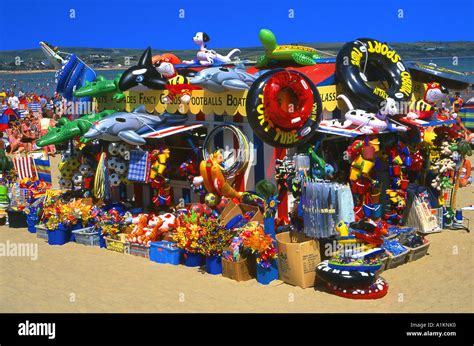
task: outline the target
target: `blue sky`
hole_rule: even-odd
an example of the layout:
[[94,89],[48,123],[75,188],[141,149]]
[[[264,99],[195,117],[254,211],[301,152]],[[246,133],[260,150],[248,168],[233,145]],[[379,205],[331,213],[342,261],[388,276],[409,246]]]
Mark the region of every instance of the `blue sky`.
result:
[[[474,8],[474,0],[458,0],[454,6],[445,1],[437,0],[284,0],[129,0],[0,0],[0,50],[37,48],[41,39],[58,46],[66,47],[143,48],[149,45],[157,49],[191,49],[195,47],[191,39],[196,31],[205,31],[212,37],[208,47],[248,47],[260,45],[258,38],[259,29],[265,27],[275,32],[278,41],[282,43],[303,42],[344,42],[360,37],[370,37],[393,42],[474,40],[474,28],[472,16]],[[70,8],[75,10],[76,18],[69,18]],[[184,10],[185,19],[178,18],[180,8]],[[294,18],[289,18],[290,9],[294,10]],[[403,10],[403,19],[398,18],[399,10]]]

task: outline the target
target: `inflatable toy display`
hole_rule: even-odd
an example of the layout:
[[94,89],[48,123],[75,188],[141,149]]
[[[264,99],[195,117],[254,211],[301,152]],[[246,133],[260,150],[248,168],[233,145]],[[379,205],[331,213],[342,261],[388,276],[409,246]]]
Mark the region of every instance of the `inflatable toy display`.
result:
[[189,83],[191,84],[213,92],[218,93],[235,90],[248,90],[252,84],[256,79],[256,77],[246,72],[241,65],[235,68],[219,67],[213,67],[202,70],[193,77],[189,79]]
[[277,44],[275,35],[269,29],[261,29],[258,37],[265,48],[265,55],[258,58],[256,65],[256,67],[262,67],[266,66],[273,61],[290,61],[300,65],[314,65],[316,60],[319,56],[314,48],[296,45],[279,45]]
[[144,106],[142,106],[135,109],[132,113],[124,112],[119,112],[112,114],[93,124],[89,130],[84,134],[84,138],[89,139],[101,139],[109,141],[118,141],[122,140],[133,145],[142,145],[147,141],[140,135],[146,132],[155,131],[166,124],[177,124],[185,122],[187,118],[177,115],[166,114],[156,115],[151,115],[147,113]]
[[113,110],[107,110],[94,114],[85,115],[78,119],[70,121],[66,118],[59,119],[57,126],[53,128],[49,128],[48,132],[35,143],[38,147],[42,147],[53,144],[58,144],[66,142],[77,137],[85,134],[89,130],[93,123],[98,121],[107,116],[116,112]]
[[[351,42],[346,43],[341,49],[337,57],[336,68],[336,74],[337,80],[343,88],[345,94],[353,101],[356,106],[371,112],[377,112],[381,105],[381,102],[390,97],[397,102],[406,101],[410,101],[413,88],[411,76],[409,71],[402,61],[398,53],[394,50],[386,43],[371,39],[358,39]],[[389,86],[388,90],[384,90],[377,86],[375,87],[371,86],[368,73],[371,68],[381,70],[382,75],[386,80]]]
[[217,53],[216,51],[208,49],[206,43],[210,41],[209,35],[203,32],[198,32],[193,38],[194,43],[200,46],[200,49],[197,53],[195,59],[188,61],[182,61],[186,64],[192,64],[209,65],[227,63],[231,62],[231,58],[241,50],[235,49],[231,50],[228,54],[224,56]]
[[68,100],[73,100],[73,94],[74,90],[83,87],[87,81],[92,81],[96,79],[96,73],[80,59],[75,54],[69,54],[59,71],[56,73],[55,78],[57,85],[56,91]]
[[151,47],[148,47],[141,56],[137,65],[131,67],[124,72],[121,77],[118,84],[121,91],[132,90],[142,91],[150,89],[157,90],[165,90],[167,81],[156,69],[152,61]]
[[78,98],[87,97],[95,97],[110,93],[114,93],[113,99],[120,100],[124,98],[123,93],[118,89],[118,84],[122,74],[118,74],[114,80],[108,80],[103,76],[98,76],[93,82],[86,81],[84,85],[73,92],[73,96]]
[[264,74],[255,81],[248,93],[246,107],[248,120],[256,135],[266,143],[276,147],[288,148],[303,144],[313,137],[320,121],[319,117],[322,110],[322,102],[318,91],[310,80],[303,74],[297,71],[277,69]]
[[342,125],[338,120],[330,120],[323,122],[335,127],[346,128],[352,126],[356,126],[363,134],[371,134],[381,132],[386,130],[391,131],[407,132],[407,127],[402,125],[397,125],[390,122],[388,116],[392,116],[398,114],[398,110],[395,102],[392,98],[387,98],[382,108],[375,114],[359,109],[355,109],[349,99],[345,95],[341,94],[336,98],[344,100],[349,109],[344,116],[346,119]]

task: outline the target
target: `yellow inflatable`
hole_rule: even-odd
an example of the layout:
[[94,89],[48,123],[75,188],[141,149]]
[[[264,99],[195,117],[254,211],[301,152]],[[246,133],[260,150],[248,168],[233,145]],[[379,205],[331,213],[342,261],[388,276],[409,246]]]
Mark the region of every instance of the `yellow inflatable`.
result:
[[242,198],[242,193],[235,190],[227,181],[224,176],[222,172],[221,164],[223,161],[223,157],[221,151],[217,151],[210,155],[208,160],[201,161],[200,166],[200,173],[203,179],[203,183],[205,188],[209,193],[213,193],[222,196],[230,198],[235,198],[240,201]]

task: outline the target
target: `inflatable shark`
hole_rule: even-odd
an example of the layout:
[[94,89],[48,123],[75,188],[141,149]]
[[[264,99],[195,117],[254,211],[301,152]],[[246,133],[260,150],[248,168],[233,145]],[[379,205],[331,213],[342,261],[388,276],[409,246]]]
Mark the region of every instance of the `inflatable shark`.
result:
[[113,142],[122,140],[133,145],[141,145],[145,144],[145,140],[142,135],[148,132],[157,130],[165,125],[174,125],[183,123],[187,120],[187,116],[174,115],[166,113],[159,115],[151,115],[146,112],[145,107],[142,105],[130,113],[126,112],[118,112],[108,116],[93,124],[89,130],[84,134],[84,138],[89,139],[100,139]]
[[234,68],[220,67],[212,67],[200,71],[193,77],[189,79],[190,84],[198,86],[215,93],[218,93],[235,90],[246,90],[250,89],[251,84],[256,80],[257,76],[247,73],[240,65]]

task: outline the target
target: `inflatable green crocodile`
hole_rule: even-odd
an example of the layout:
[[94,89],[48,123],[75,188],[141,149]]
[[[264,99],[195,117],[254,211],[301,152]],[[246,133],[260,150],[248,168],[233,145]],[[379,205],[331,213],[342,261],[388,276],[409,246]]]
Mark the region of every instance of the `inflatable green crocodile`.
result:
[[66,118],[62,118],[58,120],[57,128],[49,128],[47,133],[36,142],[37,147],[43,147],[49,145],[63,143],[87,132],[94,122],[98,121],[108,115],[115,113],[115,110],[104,110],[103,112],[85,115],[78,119],[70,121]]
[[295,45],[277,45],[276,38],[272,31],[266,29],[262,29],[259,34],[259,38],[265,49],[265,55],[261,56],[257,59],[256,67],[262,67],[268,65],[272,60],[283,61],[292,61],[300,65],[313,65],[317,63],[313,60],[320,57],[315,49],[310,47]]
[[99,76],[92,82],[86,82],[84,86],[73,92],[74,97],[88,97],[86,96],[95,97],[100,96],[105,94],[114,92],[113,100],[120,100],[124,98],[124,94],[119,90],[118,85],[119,79],[120,81],[121,74],[118,74],[115,79],[111,80],[106,79],[104,76]]

